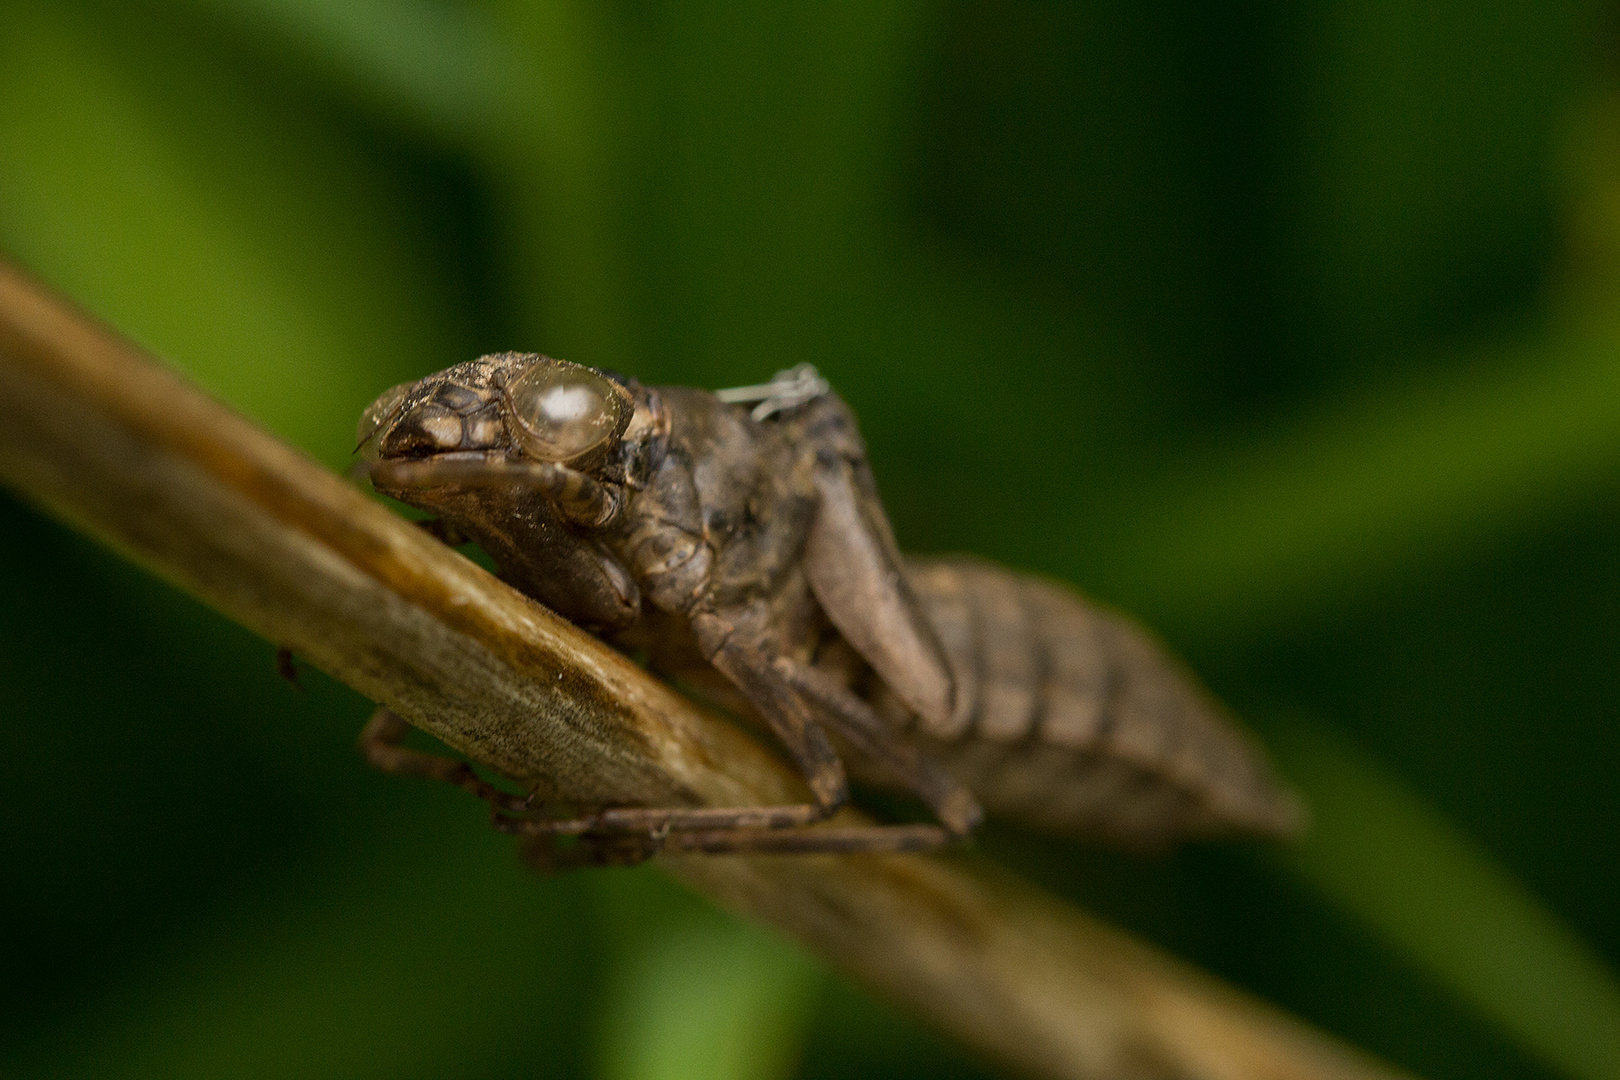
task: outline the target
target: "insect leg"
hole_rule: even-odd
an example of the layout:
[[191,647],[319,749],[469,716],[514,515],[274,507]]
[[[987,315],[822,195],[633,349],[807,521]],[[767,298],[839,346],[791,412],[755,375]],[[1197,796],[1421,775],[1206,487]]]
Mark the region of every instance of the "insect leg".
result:
[[537,819],[503,816],[495,818],[496,828],[513,835],[536,836],[572,836],[645,833],[662,834],[677,830],[746,829],[778,829],[809,824],[824,818],[828,812],[816,804],[792,804],[774,806],[725,808],[665,808],[613,807],[589,815],[567,819]]
[[[809,854],[813,853],[895,853],[939,850],[959,837],[936,825],[810,827],[827,812],[813,803],[798,806],[663,809],[613,808],[592,816],[566,820],[533,820],[497,815],[494,823],[503,831],[540,841],[525,852],[530,861],[548,870],[590,865],[621,865],[639,862],[660,852]],[[557,843],[565,837],[580,841],[573,849]]]
[[529,799],[504,792],[482,779],[465,762],[400,746],[410,725],[386,707],[379,707],[362,731],[357,744],[370,765],[385,773],[429,778],[457,786],[491,805],[493,825],[502,832],[529,837],[578,837],[583,841],[577,851],[555,852],[543,860],[553,869],[576,865],[620,864],[638,862],[655,854],[671,830],[697,830],[705,836],[736,832],[743,834],[801,826],[825,817],[829,811],[818,804],[733,808],[610,808],[588,816],[562,819],[538,819],[510,816],[531,810]]
[[[849,791],[844,767],[828,737],[800,695],[757,647],[737,641],[730,632],[721,632],[717,646],[708,649],[710,662],[748,697],[788,751],[826,816],[848,801]],[[720,624],[715,616],[701,616],[693,621],[702,641],[709,627],[705,623]]]
[[554,837],[538,837],[524,849],[525,860],[536,869],[551,871],[593,866],[637,864],[661,852],[715,854],[794,854],[919,853],[944,849],[956,839],[944,828],[931,825],[900,826],[810,827],[772,830],[750,829],[699,830],[649,834],[585,835],[578,844],[567,846]]
[[378,707],[362,731],[356,743],[368,762],[378,770],[389,774],[415,776],[438,780],[465,790],[499,810],[518,811],[527,808],[527,799],[504,792],[480,778],[466,763],[445,756],[429,754],[399,745],[409,729],[408,723],[386,707]]
[[[701,614],[692,621],[711,663],[750,699],[789,752],[816,799],[817,818],[828,816],[849,800],[849,790],[843,764],[801,692],[778,665],[771,662],[760,647],[740,640],[725,621],[712,614]],[[662,840],[663,850],[739,853],[886,852],[934,850],[954,840],[952,833],[937,826],[861,826],[846,828],[813,828],[806,821],[796,828],[758,829],[739,822],[718,828],[672,826]],[[738,812],[710,810],[715,815]],[[684,811],[683,816],[704,811]]]
[[919,749],[897,736],[893,729],[868,704],[823,671],[782,656],[773,665],[803,696],[818,706],[827,722],[859,751],[881,765],[930,807],[942,823],[955,835],[966,835],[982,821],[983,812],[969,789]]
[[358,738],[358,746],[370,765],[385,773],[434,779],[465,790],[502,812],[493,818],[499,831],[528,836],[582,836],[588,834],[661,834],[676,830],[747,830],[792,828],[824,819],[831,810],[817,803],[735,808],[656,808],[614,807],[588,815],[563,819],[537,819],[507,816],[531,810],[528,799],[504,792],[480,778],[468,764],[452,758],[427,753],[399,745],[410,725],[386,707],[378,707]]
[[[483,780],[464,762],[399,746],[410,725],[386,707],[378,707],[357,741],[368,762],[383,772],[435,779],[462,788],[494,807],[493,822],[499,830],[537,840],[526,854],[535,865],[548,869],[638,863],[661,851],[719,853],[806,853],[909,852],[939,849],[955,838],[938,826],[862,826],[838,828],[807,828],[831,814],[848,798],[841,761],[806,708],[756,652],[739,648],[733,654],[738,672],[761,669],[779,689],[779,701],[792,701],[802,716],[801,732],[814,733],[796,740],[803,755],[815,761],[819,743],[832,767],[809,780],[818,800],[812,803],[759,807],[609,808],[588,816],[546,820],[518,816],[531,809],[528,799],[504,792]],[[566,837],[579,840],[573,847],[558,846]]]
[[732,830],[671,833],[664,841],[663,850],[671,852],[699,852],[709,854],[830,854],[927,852],[941,850],[957,838],[942,827],[930,825],[899,825],[889,826],[821,827],[771,831]]

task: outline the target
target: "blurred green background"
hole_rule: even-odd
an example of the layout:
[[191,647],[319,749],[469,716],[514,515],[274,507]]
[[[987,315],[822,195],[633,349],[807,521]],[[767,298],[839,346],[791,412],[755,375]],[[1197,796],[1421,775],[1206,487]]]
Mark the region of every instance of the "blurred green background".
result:
[[[988,855],[1339,1034],[1429,1077],[1620,1078],[1620,793],[1620,19],[1595,3],[1320,1],[1292,4],[884,0],[686,5],[640,0],[135,0],[0,1],[0,249],[325,463],[344,466],[357,413],[382,388],[489,350],[533,349],[662,381],[721,387],[812,360],[857,408],[904,547],[971,551],[1069,580],[1154,624],[1259,731],[1314,805],[1317,828],[1298,850],[1215,844],[1144,863],[997,826],[979,844]],[[3,494],[0,501],[0,1074],[9,1077],[970,1077],[996,1069],[863,994],[790,945],[713,912],[650,869],[532,878],[460,793],[369,774],[350,747],[369,705],[313,671],[299,692],[276,678],[270,647]]]

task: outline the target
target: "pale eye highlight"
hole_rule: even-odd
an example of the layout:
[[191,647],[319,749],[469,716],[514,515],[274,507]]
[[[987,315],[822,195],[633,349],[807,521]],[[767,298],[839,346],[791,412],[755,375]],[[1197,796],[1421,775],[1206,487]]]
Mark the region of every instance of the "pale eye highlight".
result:
[[515,435],[525,454],[535,459],[554,462],[573,461],[592,453],[620,435],[628,421],[630,408],[620,389],[607,379],[586,368],[562,361],[546,360],[528,369],[508,386],[506,400]]
[[536,400],[537,415],[544,423],[557,424],[587,422],[603,410],[603,399],[591,389],[578,386],[554,386],[541,393]]

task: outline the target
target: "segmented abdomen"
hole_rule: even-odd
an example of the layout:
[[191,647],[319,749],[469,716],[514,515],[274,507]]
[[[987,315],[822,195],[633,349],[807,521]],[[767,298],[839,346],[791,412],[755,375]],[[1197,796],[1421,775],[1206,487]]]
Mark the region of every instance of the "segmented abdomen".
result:
[[1055,584],[971,559],[908,560],[907,577],[946,650],[955,683],[955,712],[945,725],[912,721],[914,737],[972,789],[992,814],[1050,829],[1141,847],[1159,847],[1183,838],[1238,832],[1289,834],[1298,829],[1301,809],[1274,777],[1257,743],[1231,720],[1190,672],[1136,624]]

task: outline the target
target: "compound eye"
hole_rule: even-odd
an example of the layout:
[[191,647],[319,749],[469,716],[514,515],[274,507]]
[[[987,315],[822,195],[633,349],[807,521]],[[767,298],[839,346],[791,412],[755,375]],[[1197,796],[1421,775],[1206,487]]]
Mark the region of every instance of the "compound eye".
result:
[[622,434],[630,419],[633,408],[624,391],[610,380],[581,365],[544,358],[507,385],[506,403],[516,439],[528,457],[547,462],[574,462],[600,451]]
[[381,434],[397,417],[407,397],[417,384],[413,382],[399,384],[384,392],[364,411],[358,425],[356,452],[361,454],[367,460],[375,461],[380,455]]

